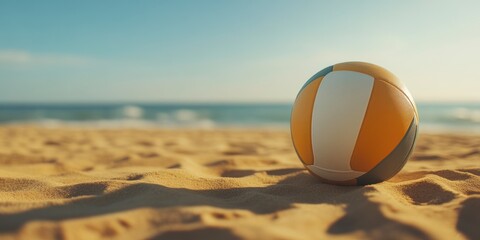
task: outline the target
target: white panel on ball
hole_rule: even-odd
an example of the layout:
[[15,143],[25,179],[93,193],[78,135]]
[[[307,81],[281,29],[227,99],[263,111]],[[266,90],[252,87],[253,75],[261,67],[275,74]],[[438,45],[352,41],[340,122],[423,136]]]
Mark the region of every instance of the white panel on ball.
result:
[[318,89],[313,108],[312,125],[312,140],[314,159],[314,164],[308,167],[315,173],[328,179],[339,181],[347,180],[355,178],[365,173],[354,171],[350,168],[350,161],[355,145],[368,105],[374,82],[374,78],[369,75],[357,72],[349,71],[335,71],[326,75],[322,81]]

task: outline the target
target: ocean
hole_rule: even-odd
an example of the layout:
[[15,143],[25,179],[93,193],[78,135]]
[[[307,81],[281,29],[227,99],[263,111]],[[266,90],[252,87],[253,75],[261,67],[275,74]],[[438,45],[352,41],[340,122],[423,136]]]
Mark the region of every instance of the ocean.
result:
[[[232,127],[241,128],[289,128],[291,104],[276,103],[272,104],[180,104],[115,103],[117,104],[0,104],[0,124],[34,124],[48,127],[69,126],[109,128],[120,128],[124,127],[133,128],[183,128],[187,127],[196,128],[228,128]],[[417,103],[420,117],[420,131],[427,132],[480,132],[480,103]]]

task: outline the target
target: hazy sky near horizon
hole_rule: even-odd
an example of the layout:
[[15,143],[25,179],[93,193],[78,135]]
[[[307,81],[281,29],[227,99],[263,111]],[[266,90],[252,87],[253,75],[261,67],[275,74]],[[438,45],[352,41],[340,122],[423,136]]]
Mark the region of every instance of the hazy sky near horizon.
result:
[[343,61],[366,61],[386,67],[404,81],[417,101],[480,101],[480,71],[478,66],[480,54],[480,1],[265,1],[189,1],[0,1],[0,102],[102,102],[106,101],[243,102],[291,102],[305,81],[322,68]]

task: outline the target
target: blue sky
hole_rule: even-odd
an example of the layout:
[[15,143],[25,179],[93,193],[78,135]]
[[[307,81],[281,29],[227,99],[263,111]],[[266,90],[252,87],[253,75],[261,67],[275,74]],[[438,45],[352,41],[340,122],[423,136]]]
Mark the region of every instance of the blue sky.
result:
[[345,61],[367,61],[386,67],[402,79],[418,101],[480,101],[480,72],[478,68],[480,53],[480,3],[475,1],[331,1],[216,1],[0,1],[0,102],[110,102],[114,101],[233,102],[288,102],[293,100],[303,83],[312,75],[326,66]]

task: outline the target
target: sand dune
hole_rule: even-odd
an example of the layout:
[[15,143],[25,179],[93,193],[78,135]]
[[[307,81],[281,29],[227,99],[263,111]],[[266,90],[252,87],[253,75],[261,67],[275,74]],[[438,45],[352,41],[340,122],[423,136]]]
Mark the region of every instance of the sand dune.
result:
[[414,156],[399,175],[384,183],[361,187],[340,187],[320,183],[305,171],[292,148],[288,131],[232,130],[201,131],[197,130],[112,130],[48,129],[25,126],[0,127],[0,238],[7,239],[225,239],[480,239],[480,137],[473,135],[420,135]]

